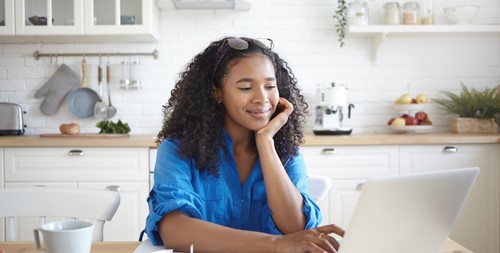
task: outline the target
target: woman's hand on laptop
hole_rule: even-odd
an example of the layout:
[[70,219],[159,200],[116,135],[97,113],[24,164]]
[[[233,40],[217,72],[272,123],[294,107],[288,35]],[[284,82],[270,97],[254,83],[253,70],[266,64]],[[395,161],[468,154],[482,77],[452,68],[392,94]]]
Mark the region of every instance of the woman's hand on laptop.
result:
[[329,224],[331,225],[327,225],[306,230],[282,236],[276,242],[276,252],[287,252],[302,253],[307,252],[316,253],[316,252],[320,253],[327,252],[332,253],[336,253],[340,246],[336,239],[328,235],[333,233],[343,237],[345,232],[343,229],[333,224]]

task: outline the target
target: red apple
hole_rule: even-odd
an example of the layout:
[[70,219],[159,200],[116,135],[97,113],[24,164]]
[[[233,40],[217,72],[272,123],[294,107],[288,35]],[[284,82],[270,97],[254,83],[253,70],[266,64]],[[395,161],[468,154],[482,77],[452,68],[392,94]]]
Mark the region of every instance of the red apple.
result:
[[409,117],[409,115],[405,113],[406,114],[402,114],[400,117],[400,118],[404,118],[405,119]]
[[406,125],[418,125],[419,121],[414,117],[410,116],[406,118]]
[[418,121],[421,122],[425,121],[429,118],[428,117],[427,113],[423,112],[424,111],[420,111],[415,114],[415,119],[416,117]]
[[391,125],[395,118],[391,118],[387,123],[387,125]]

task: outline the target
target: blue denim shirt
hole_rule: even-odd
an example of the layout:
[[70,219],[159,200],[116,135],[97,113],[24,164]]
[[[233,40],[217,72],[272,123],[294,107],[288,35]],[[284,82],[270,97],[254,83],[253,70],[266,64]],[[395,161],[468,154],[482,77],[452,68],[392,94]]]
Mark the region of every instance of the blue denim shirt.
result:
[[[189,216],[236,229],[256,231],[272,234],[281,234],[273,221],[266,197],[266,191],[260,161],[256,162],[250,174],[244,183],[241,185],[233,153],[231,137],[225,132],[225,136],[230,154],[221,149],[220,154],[221,158],[219,172],[219,176],[213,176],[205,172],[201,173],[196,167],[194,160],[178,157],[178,139],[171,141],[166,139],[159,145],[154,176],[155,182],[148,199],[149,213],[146,223],[146,233],[154,245],[159,245],[163,244],[158,232],[157,224],[165,214],[177,210]],[[307,179],[305,163],[301,154],[287,161],[284,166],[288,175],[302,195],[304,204],[303,211],[306,218],[306,229],[318,226],[322,219],[320,209],[307,193]]]

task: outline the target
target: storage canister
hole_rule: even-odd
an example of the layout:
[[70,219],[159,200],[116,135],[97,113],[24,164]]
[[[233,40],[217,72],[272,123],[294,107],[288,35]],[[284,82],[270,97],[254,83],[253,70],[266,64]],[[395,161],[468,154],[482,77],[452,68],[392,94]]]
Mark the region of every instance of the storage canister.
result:
[[352,1],[349,5],[348,12],[348,24],[351,25],[368,25],[369,21],[369,12],[366,1],[361,0],[357,0],[353,2]]
[[384,6],[385,12],[384,14],[385,24],[390,25],[399,25],[401,22],[401,15],[400,6],[398,2],[387,2]]
[[418,2],[408,2],[403,5],[403,24],[408,25],[415,25],[420,24],[420,7]]
[[434,6],[434,1],[432,0],[425,0],[422,5],[422,21],[421,23],[425,25],[432,25],[435,23]]

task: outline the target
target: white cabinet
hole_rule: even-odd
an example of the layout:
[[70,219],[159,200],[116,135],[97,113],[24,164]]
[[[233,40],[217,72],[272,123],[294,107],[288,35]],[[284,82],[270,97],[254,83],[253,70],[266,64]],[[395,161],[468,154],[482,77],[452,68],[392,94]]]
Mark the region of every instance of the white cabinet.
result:
[[404,174],[427,171],[462,168],[469,167],[480,167],[480,174],[463,208],[450,236],[454,240],[459,242],[476,253],[500,252],[499,237],[500,239],[500,187],[500,144],[491,144],[479,145],[469,144],[467,145],[454,145],[450,146],[442,145],[415,145],[409,146],[405,145],[400,147],[400,163],[401,173]]
[[324,217],[323,224],[334,223],[345,228],[348,224],[361,192],[362,185],[367,179],[379,176],[405,174],[428,171],[472,167],[480,167],[481,172],[453,229],[450,237],[477,253],[487,253],[500,252],[500,190],[500,144],[466,144],[449,146],[435,144],[431,145],[392,145],[338,146],[334,147],[322,146],[307,146],[300,148],[306,162],[308,174],[329,176],[332,180],[332,187],[328,198],[319,203]]
[[157,41],[159,34],[159,12],[153,0],[89,0],[85,2],[85,34],[96,35],[126,35],[130,34],[147,36],[148,35],[154,36]]
[[333,182],[329,196],[319,204],[323,214],[323,220],[322,224],[334,223],[342,227],[346,227],[348,223],[360,193],[360,186],[366,179],[381,176],[398,174],[398,146],[387,145],[389,146],[313,146],[301,147],[301,153],[303,154],[309,175],[322,175],[330,177]]
[[16,24],[16,35],[79,35],[83,33],[83,0],[17,0],[15,8],[16,12],[15,20]]
[[14,35],[15,31],[14,10],[14,0],[0,0],[0,35]]
[[3,179],[4,171],[4,149],[2,148],[0,148],[0,188],[3,188],[4,182],[4,177]]
[[[3,158],[4,149],[0,147],[0,189],[4,187],[4,181],[3,176],[4,172],[3,163],[4,165]],[[0,241],[3,237],[4,239],[5,232],[4,219],[2,218],[0,218]]]
[[17,41],[11,39],[17,37],[19,41],[36,42],[94,42],[111,41],[142,42],[159,41],[159,10],[154,0],[14,0],[0,0],[0,9],[4,5],[6,25],[0,27],[0,35],[16,35],[5,38],[0,37],[0,43],[4,38],[6,42]]
[[[5,148],[5,187],[34,186],[44,186],[73,187],[97,189],[104,189],[108,186],[115,185],[120,186],[121,203],[112,221],[105,224],[104,236],[106,241],[136,241],[144,226],[148,210],[146,199],[149,191],[149,180],[148,163],[149,155],[148,148],[97,148],[76,147],[72,148]],[[20,233],[17,237],[23,240],[32,240],[32,228],[38,224],[33,220],[23,220],[19,226]]]

